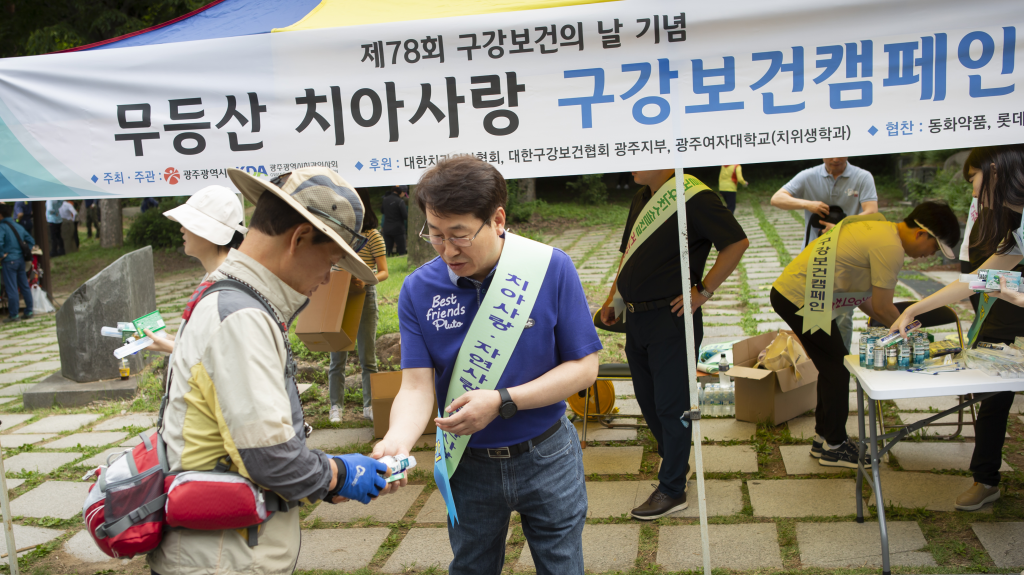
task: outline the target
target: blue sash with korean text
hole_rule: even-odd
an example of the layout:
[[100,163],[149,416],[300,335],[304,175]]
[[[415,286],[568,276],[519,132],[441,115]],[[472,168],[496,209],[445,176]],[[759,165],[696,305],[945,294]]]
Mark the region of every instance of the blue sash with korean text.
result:
[[[456,398],[469,391],[481,389],[488,390],[495,389],[522,334],[538,296],[553,253],[552,247],[511,233],[506,230],[503,249],[491,284],[472,322],[458,354],[444,406],[450,405]],[[436,432],[434,474],[436,483],[444,498],[450,521],[454,524],[457,518],[449,480],[456,470],[471,437],[454,435],[438,428]],[[448,417],[441,406],[438,417]]]

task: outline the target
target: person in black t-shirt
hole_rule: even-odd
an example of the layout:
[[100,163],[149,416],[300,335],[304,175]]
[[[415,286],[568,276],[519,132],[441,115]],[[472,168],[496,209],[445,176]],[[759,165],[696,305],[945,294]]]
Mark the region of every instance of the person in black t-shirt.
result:
[[[735,269],[749,243],[741,227],[716,193],[705,189],[685,203],[690,257],[687,284],[691,289],[694,341],[687,342],[685,335],[679,239],[679,228],[676,215],[664,222],[641,244],[620,269],[607,301],[601,310],[601,321],[609,326],[618,321],[611,306],[616,289],[627,304],[625,323],[627,337],[625,351],[630,366],[636,399],[658,445],[658,451],[663,460],[659,475],[659,485],[644,504],[632,510],[631,515],[640,520],[653,520],[687,507],[685,490],[691,439],[691,428],[683,425],[678,417],[691,406],[687,373],[687,353],[698,351],[703,335],[701,307]],[[675,185],[674,170],[633,171],[634,181],[643,186],[634,197],[619,250],[625,252],[635,222],[656,190]],[[707,276],[702,273],[712,245],[720,252]]]
[[384,223],[382,227],[382,234],[385,244],[387,255],[406,255],[406,231],[408,215],[408,209],[402,194],[407,192],[408,186],[396,186],[382,199],[382,212],[384,219]]

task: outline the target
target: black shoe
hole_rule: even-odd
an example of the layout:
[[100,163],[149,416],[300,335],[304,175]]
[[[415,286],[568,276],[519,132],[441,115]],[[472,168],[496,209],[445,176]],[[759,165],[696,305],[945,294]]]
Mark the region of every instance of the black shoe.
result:
[[[856,443],[848,437],[842,444],[835,449],[829,449],[825,445],[818,463],[823,466],[836,467],[842,467],[854,469],[858,467],[857,460],[859,453],[859,449]],[[871,469],[871,464],[869,457],[865,454],[864,463],[865,467]]]
[[7,323],[11,323],[19,321],[19,319],[16,315],[11,317],[3,318],[2,323],[6,324]]
[[33,316],[34,318],[34,312],[26,312],[28,313],[23,313],[21,317],[23,320],[27,320],[32,318]]
[[649,497],[645,503],[631,511],[631,517],[641,520],[653,520],[687,508],[686,493],[684,492],[681,498],[672,498],[662,493],[656,486],[654,491]]
[[812,446],[810,452],[810,456],[816,458],[821,458],[823,451],[823,443],[812,439]]

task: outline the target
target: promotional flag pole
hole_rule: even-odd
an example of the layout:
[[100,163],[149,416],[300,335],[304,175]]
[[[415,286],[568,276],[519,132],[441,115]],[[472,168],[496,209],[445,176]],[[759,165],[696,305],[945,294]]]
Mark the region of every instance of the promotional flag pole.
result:
[[10,569],[10,575],[19,575],[17,552],[17,548],[14,537],[13,526],[4,467],[2,454],[0,457],[0,511],[3,515],[4,535],[8,552],[8,558]]
[[[695,466],[694,474],[696,478],[704,574],[711,575],[705,487],[702,457],[699,408],[698,384],[696,376],[696,359],[693,354],[695,350],[687,349],[687,378],[691,403],[690,410],[684,417],[683,425],[692,425]],[[676,195],[681,269],[683,302],[686,342],[687,347],[694,341],[693,320],[691,310],[691,292],[688,273],[689,267],[688,230],[685,206],[685,194],[677,191]],[[684,180],[684,167],[675,167],[675,174],[678,191]]]

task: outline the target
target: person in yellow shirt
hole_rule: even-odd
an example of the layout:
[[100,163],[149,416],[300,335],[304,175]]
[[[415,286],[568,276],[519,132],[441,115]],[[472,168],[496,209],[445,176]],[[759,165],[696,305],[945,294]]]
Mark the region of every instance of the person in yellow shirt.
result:
[[855,306],[884,325],[892,325],[901,314],[893,303],[894,292],[905,255],[915,258],[930,256],[940,249],[950,258],[960,238],[959,222],[945,202],[928,201],[920,204],[900,223],[887,222],[881,214],[853,215],[842,222],[836,241],[830,333],[822,329],[804,333],[804,317],[796,313],[805,306],[808,263],[822,239],[830,236],[822,236],[810,244],[788,265],[772,287],[770,301],[774,309],[797,335],[805,351],[818,370],[815,436],[810,453],[823,466],[857,468],[858,446],[847,438],[846,426],[849,410],[849,372],[843,362],[848,350],[843,341],[836,319],[843,309]]
[[730,212],[735,213],[736,201],[737,183],[741,184],[745,187],[748,186],[748,182],[744,180],[742,173],[742,166],[738,164],[732,165],[722,165],[719,178],[719,191],[724,199]]

